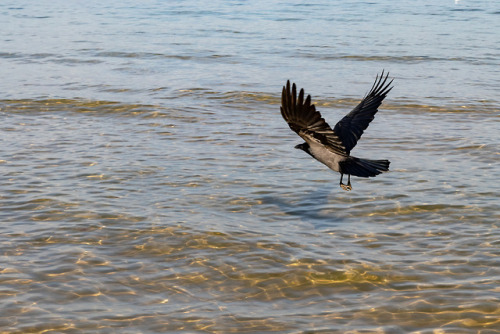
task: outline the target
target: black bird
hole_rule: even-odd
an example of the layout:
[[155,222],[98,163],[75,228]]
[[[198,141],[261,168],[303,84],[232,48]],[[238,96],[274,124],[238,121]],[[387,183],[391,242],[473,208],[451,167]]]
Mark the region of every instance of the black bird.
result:
[[[383,100],[392,88],[390,86],[393,80],[388,81],[388,73],[384,78],[384,70],[381,75],[377,76],[371,90],[355,108],[337,123],[333,129],[329,126],[311,102],[310,94],[304,101],[304,90],[300,89],[298,100],[295,82],[291,89],[289,80],[283,88],[282,93],[281,114],[291,129],[306,141],[294,147],[304,151],[333,170],[341,173],[340,184],[341,188],[348,191],[352,189],[349,176],[372,177],[389,170],[390,160],[377,160],[363,159],[351,156],[350,153],[378,110]],[[348,185],[342,184],[343,174],[348,174]]]

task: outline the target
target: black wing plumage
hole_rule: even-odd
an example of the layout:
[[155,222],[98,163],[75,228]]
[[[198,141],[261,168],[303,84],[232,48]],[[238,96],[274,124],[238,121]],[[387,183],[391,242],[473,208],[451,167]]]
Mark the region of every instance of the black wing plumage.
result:
[[292,130],[294,131],[307,142],[311,141],[315,141],[322,144],[334,153],[344,156],[348,155],[342,141],[336,133],[326,122],[315,108],[315,104],[311,104],[311,97],[309,94],[304,101],[304,89],[300,90],[298,98],[295,83],[290,90],[290,81],[287,81],[286,87],[283,87],[282,96],[281,114]]
[[354,148],[357,142],[374,117],[377,112],[379,107],[386,96],[392,88],[390,86],[393,80],[391,80],[387,84],[389,73],[384,77],[384,71],[382,71],[381,75],[376,77],[375,81],[370,91],[360,103],[349,113],[337,123],[333,130],[340,138],[346,150],[347,154]]

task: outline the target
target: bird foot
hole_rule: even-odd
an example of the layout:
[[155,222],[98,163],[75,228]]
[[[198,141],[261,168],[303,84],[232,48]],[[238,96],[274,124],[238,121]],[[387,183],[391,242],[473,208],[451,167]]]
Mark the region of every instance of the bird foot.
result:
[[352,190],[352,187],[350,183],[346,185],[342,183],[341,182],[340,186],[343,190],[348,191]]

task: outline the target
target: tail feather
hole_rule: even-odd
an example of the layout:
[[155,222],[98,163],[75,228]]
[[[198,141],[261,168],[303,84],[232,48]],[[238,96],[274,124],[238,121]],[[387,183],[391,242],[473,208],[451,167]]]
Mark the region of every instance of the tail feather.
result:
[[341,164],[341,173],[361,177],[373,177],[381,173],[389,170],[390,161],[386,160],[377,160],[363,159],[352,157]]

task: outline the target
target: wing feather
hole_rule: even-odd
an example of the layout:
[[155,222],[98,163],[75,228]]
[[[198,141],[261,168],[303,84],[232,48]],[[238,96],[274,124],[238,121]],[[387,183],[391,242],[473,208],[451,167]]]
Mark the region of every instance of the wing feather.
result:
[[390,86],[393,80],[388,81],[389,73],[384,76],[384,71],[382,71],[381,75],[376,77],[375,81],[370,91],[365,97],[354,109],[338,122],[334,128],[334,132],[340,137],[342,142],[348,154],[352,150],[363,133],[375,116],[383,100],[393,87]]
[[290,81],[287,81],[287,85],[283,87],[282,94],[282,104],[280,109],[283,117],[291,129],[295,132],[307,142],[313,140],[322,144],[331,151],[337,154],[344,156],[348,155],[342,141],[332,128],[326,122],[321,115],[316,109],[314,104],[311,104],[311,98],[309,94],[304,101],[304,90],[301,89],[297,99],[297,91],[295,83],[290,88]]

